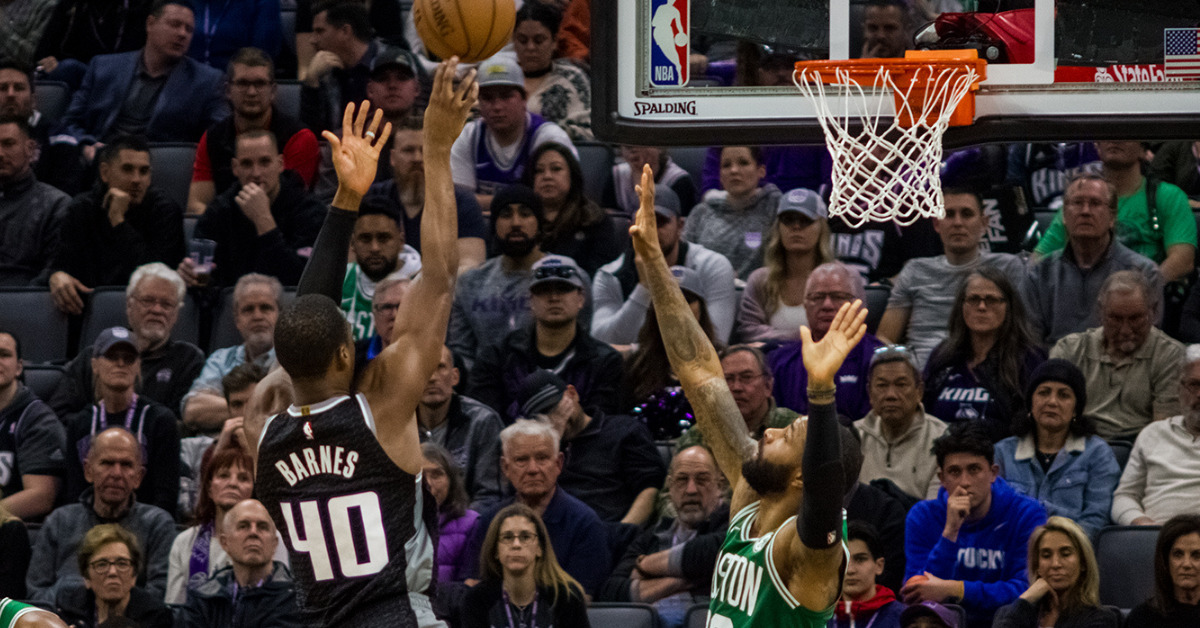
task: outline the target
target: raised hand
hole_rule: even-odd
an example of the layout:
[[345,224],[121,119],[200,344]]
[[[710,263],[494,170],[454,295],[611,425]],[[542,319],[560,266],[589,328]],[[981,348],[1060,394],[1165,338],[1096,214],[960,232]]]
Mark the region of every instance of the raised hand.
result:
[[808,386],[813,387],[831,386],[835,375],[849,353],[858,343],[866,333],[865,319],[868,311],[863,307],[861,300],[843,304],[836,315],[829,330],[820,342],[814,342],[811,331],[807,326],[801,326],[800,333],[803,344],[802,349],[803,362],[808,375]]
[[[641,181],[635,188],[640,200],[640,205],[629,231],[636,256],[640,262],[663,256],[657,234],[657,219],[654,207],[655,197],[655,189],[652,170],[647,163],[643,169]],[[639,271],[640,278],[645,275]]]
[[438,65],[435,74],[429,104],[425,112],[423,125],[426,144],[431,148],[435,147],[448,151],[460,134],[472,109],[476,106],[479,88],[475,80],[476,73],[475,69],[470,69],[455,88],[454,82],[458,61],[456,56]]
[[[343,197],[348,193],[356,196],[356,200],[361,199],[375,179],[379,155],[391,132],[391,122],[384,124],[381,131],[382,110],[377,110],[367,127],[367,119],[370,108],[369,101],[364,100],[359,106],[356,114],[354,103],[348,103],[344,112],[341,138],[329,131],[323,131],[322,136],[330,143],[332,160],[338,177],[338,196]],[[334,205],[342,209],[357,211],[357,203],[340,203],[336,197]]]

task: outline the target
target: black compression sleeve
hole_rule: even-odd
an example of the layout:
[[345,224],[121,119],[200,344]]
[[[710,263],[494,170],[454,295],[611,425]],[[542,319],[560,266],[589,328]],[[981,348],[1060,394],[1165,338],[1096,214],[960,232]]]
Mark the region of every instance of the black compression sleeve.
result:
[[802,461],[804,492],[797,524],[800,541],[808,548],[823,549],[834,546],[841,538],[842,518],[842,504],[844,480],[838,420],[834,404],[809,405],[806,443]]
[[358,213],[330,207],[316,240],[310,257],[298,284],[298,295],[315,294],[322,294],[329,297],[336,303],[340,303],[350,243]]

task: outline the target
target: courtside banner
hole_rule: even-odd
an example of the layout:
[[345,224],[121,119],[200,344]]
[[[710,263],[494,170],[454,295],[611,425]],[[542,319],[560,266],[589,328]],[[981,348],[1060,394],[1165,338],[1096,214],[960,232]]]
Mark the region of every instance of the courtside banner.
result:
[[657,87],[676,87],[686,85],[689,79],[690,30],[690,0],[650,0],[650,85]]

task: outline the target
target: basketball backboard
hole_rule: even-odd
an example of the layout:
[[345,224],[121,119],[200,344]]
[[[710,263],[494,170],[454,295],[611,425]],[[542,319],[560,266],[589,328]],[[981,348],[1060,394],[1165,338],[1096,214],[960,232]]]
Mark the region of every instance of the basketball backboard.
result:
[[[1158,139],[1200,137],[1200,3],[1171,0],[1143,0],[1133,5],[1124,0],[893,0],[908,6],[910,47],[954,48],[975,47],[988,62],[987,77],[977,93],[975,123],[949,129],[944,140],[948,147],[995,141],[1041,141],[1094,139]],[[870,6],[873,0],[596,0],[592,1],[593,126],[599,138],[613,142],[662,145],[775,144],[821,143],[823,138],[814,107],[792,83],[786,62],[780,72],[746,72],[759,59],[847,59],[865,56],[888,56],[878,37],[864,38],[864,23],[878,26],[878,11],[900,10]],[[735,47],[743,63],[714,54],[703,76],[689,71],[688,54]],[[949,13],[914,6],[975,6],[977,11]],[[747,78],[776,85],[746,85]]]

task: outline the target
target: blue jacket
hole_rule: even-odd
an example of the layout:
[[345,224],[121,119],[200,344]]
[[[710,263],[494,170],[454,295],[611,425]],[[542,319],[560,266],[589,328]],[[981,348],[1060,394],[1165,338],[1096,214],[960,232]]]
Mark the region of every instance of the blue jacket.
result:
[[[222,72],[184,56],[172,70],[157,100],[145,134],[148,140],[154,142],[197,142],[206,129],[229,115],[224,94]],[[60,127],[52,141],[85,144],[95,143],[103,138],[116,120],[134,77],[142,50],[97,56],[91,61],[80,88],[74,95]]]
[[1108,444],[1097,436],[1080,437],[1070,436],[1052,464],[1048,473],[1044,471],[1034,455],[1036,448],[1031,434],[1024,437],[1009,437],[998,442],[995,447],[996,462],[1001,468],[1000,473],[1017,492],[1038,500],[1049,516],[1063,516],[1075,520],[1093,539],[1103,526],[1109,525],[1112,500],[1122,472]]
[[1045,510],[1034,500],[1019,494],[999,476],[992,485],[992,504],[987,514],[979,521],[964,523],[960,529],[957,542],[951,542],[942,535],[947,515],[947,491],[941,488],[937,498],[920,502],[911,509],[906,520],[906,580],[914,575],[927,572],[939,578],[964,581],[964,596],[961,604],[967,612],[970,625],[990,626],[992,615],[999,608],[1015,600],[1028,586],[1026,570],[1027,560],[1027,542],[1034,529],[1046,522]]
[[195,10],[195,29],[188,54],[193,59],[222,71],[227,67],[229,59],[241,48],[252,46],[265,51],[268,56],[274,58],[278,57],[282,41],[282,21],[280,9],[280,0],[191,0]]

